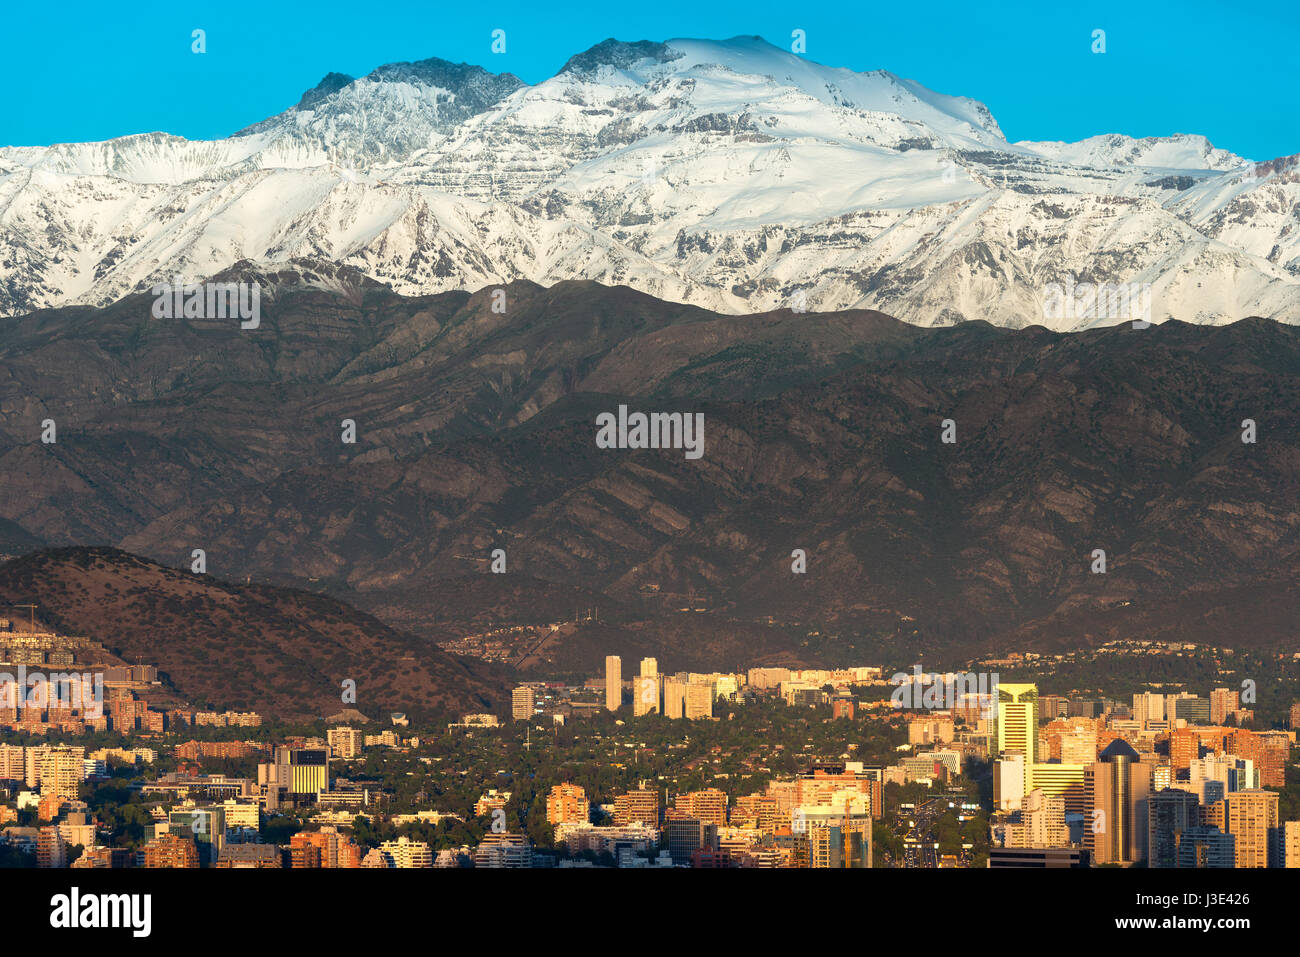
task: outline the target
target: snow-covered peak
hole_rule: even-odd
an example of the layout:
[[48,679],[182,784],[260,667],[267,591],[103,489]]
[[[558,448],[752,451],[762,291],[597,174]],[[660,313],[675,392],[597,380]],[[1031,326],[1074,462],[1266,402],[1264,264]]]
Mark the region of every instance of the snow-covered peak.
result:
[[667,62],[682,55],[663,43],[645,40],[632,42],[621,41],[614,38],[609,38],[570,58],[559,73],[587,73],[596,72],[603,68],[619,70],[641,69],[644,74],[647,65]]
[[486,111],[525,84],[512,74],[493,74],[479,66],[432,58],[420,61],[389,63],[358,79],[331,72],[292,108],[235,134],[237,138],[251,135],[268,137],[264,165],[294,167],[328,163],[359,170],[402,162],[420,151],[437,146],[466,121]]
[[[1008,143],[988,109],[977,100],[941,94],[892,73],[827,67],[753,36],[726,40],[602,41],[538,84],[439,59],[385,65],[360,78],[329,73],[291,108],[229,138],[203,142],[153,132],[96,143],[0,149],[0,316],[67,302],[103,303],[172,275],[211,276],[243,259],[262,267],[298,258],[341,262],[406,293],[467,289],[524,278],[543,284],[577,278],[632,285],[653,295],[739,313],[778,307],[798,295],[811,310],[869,306],[927,325],[979,318],[1014,326],[1046,321],[1071,328],[1043,315],[1043,289],[1068,279],[1150,284],[1155,314],[1213,323],[1256,314],[1300,322],[1300,175],[1293,160],[1250,164],[1196,136],[1098,136],[1076,143]],[[325,288],[354,289],[353,280],[314,274],[294,280]]]
[[1055,141],[1035,142],[1025,141],[1014,144],[1044,157],[1076,166],[1104,169],[1132,167],[1179,170],[1205,170],[1224,171],[1239,167],[1247,161],[1227,151],[1215,148],[1205,136],[1180,134],[1162,137],[1134,138],[1117,133],[1090,137],[1074,143]]

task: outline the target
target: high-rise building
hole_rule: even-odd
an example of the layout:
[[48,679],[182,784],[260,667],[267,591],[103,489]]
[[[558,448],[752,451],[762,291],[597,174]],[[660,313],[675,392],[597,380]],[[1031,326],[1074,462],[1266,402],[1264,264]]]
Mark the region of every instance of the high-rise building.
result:
[[1210,697],[1210,722],[1214,725],[1224,725],[1229,717],[1235,717],[1239,708],[1239,695],[1236,690],[1228,688],[1219,688],[1212,691]]
[[684,718],[693,720],[712,717],[713,694],[711,685],[693,682],[686,685],[684,699]]
[[25,747],[18,745],[0,744],[0,779],[20,781],[25,780],[26,774]]
[[795,866],[817,869],[870,868],[872,864],[872,819],[867,800],[859,796],[854,796],[839,805],[800,806],[795,809],[792,819],[792,829],[795,843],[793,858]]
[[619,656],[610,655],[605,658],[605,684],[606,710],[617,711],[622,704],[622,691],[621,660]]
[[1048,794],[1039,788],[1027,793],[1022,802],[1021,815],[1026,847],[1051,847],[1066,846],[1069,842],[1069,832],[1066,822],[1064,797],[1059,794]]
[[1195,794],[1179,789],[1167,789],[1151,793],[1148,802],[1148,867],[1153,868],[1173,868],[1178,866],[1178,851],[1183,834],[1199,826],[1199,803]]
[[224,805],[207,807],[190,807],[171,810],[168,814],[168,832],[194,839],[202,864],[215,864],[226,842],[226,822]]
[[284,788],[289,795],[314,796],[329,789],[328,751],[318,748],[293,748],[282,746],[274,748],[274,763],[259,765],[259,784],[274,788]]
[[870,814],[881,804],[883,786],[876,776],[846,768],[842,763],[818,762],[807,773],[802,773],[794,780],[794,804],[809,806],[843,806],[846,800],[860,800]]
[[1085,845],[1089,848],[1094,865],[1113,863],[1130,864],[1146,859],[1148,837],[1147,802],[1151,786],[1151,767],[1141,762],[1138,753],[1122,739],[1116,738],[1100,754],[1097,762],[1084,768],[1084,787],[1087,803],[1087,813],[1084,820]]
[[1027,767],[1037,761],[1037,685],[1031,684],[998,683],[997,690],[996,741],[997,757],[1006,752],[1017,752],[1023,755]]
[[403,834],[397,840],[385,841],[379,845],[378,850],[383,857],[387,867],[405,869],[432,868],[433,856],[429,843],[413,841]]
[[532,846],[526,835],[507,833],[487,833],[476,849],[474,859],[475,867],[496,869],[507,868],[528,868],[532,866]]
[[685,698],[687,686],[685,682],[673,680],[665,680],[663,686],[663,712],[666,717],[672,719],[681,719],[685,717]]
[[706,845],[707,837],[705,826],[700,820],[681,814],[674,813],[665,821],[663,830],[664,840],[674,864],[690,864],[693,854]]
[[523,720],[528,720],[533,717],[535,709],[535,693],[533,688],[529,686],[517,686],[512,693],[512,719],[516,721]]
[[61,868],[67,865],[68,848],[57,826],[50,826],[39,827],[37,838],[37,868]]
[[1232,868],[1234,864],[1234,837],[1212,826],[1191,827],[1178,836],[1177,858],[1176,867],[1181,868]]
[[724,826],[726,822],[727,797],[725,793],[715,788],[707,788],[700,791],[688,792],[676,796],[674,807],[679,811],[690,817],[697,819],[704,825]]
[[1189,724],[1207,724],[1210,720],[1210,702],[1208,698],[1187,693],[1183,693],[1174,698],[1174,710],[1171,716],[1173,718],[1184,720]]
[[193,840],[173,833],[158,835],[143,848],[143,867],[148,868],[199,868],[199,854]]
[[26,783],[28,787],[40,787],[42,795],[57,795],[74,799],[78,797],[80,785],[85,778],[85,747],[49,745],[39,745],[26,748],[25,761]]
[[658,672],[657,659],[650,657],[641,659],[640,668],[640,676],[657,676]]
[[348,727],[336,727],[328,729],[326,734],[331,753],[335,757],[346,759],[351,759],[360,755],[363,747],[364,733],[359,729]]
[[1165,695],[1158,693],[1135,693],[1133,697],[1133,718],[1143,723],[1143,728],[1148,721],[1160,722],[1166,720],[1166,704]]
[[1170,765],[1176,771],[1187,770],[1192,762],[1200,757],[1200,737],[1194,728],[1180,728],[1170,732]]
[[993,764],[993,798],[996,808],[1003,810],[1011,810],[1019,807],[1025,792],[1026,769],[1023,754],[1008,752]]
[[640,716],[650,713],[658,713],[660,709],[660,702],[659,679],[657,675],[643,675],[633,678],[633,712],[635,716]]
[[334,827],[326,826],[317,831],[304,831],[294,834],[290,841],[291,866],[295,868],[311,867],[320,868],[359,868],[361,864],[360,847],[348,837],[337,832]]
[[1227,793],[1225,800],[1226,831],[1233,836],[1235,843],[1235,867],[1240,868],[1268,867],[1270,863],[1270,842],[1278,826],[1279,794],[1273,791],[1251,789]]
[[553,825],[590,823],[590,806],[582,786],[566,783],[553,786],[547,798],[547,821]]
[[616,826],[624,827],[638,822],[651,827],[659,827],[659,808],[658,791],[643,788],[615,796],[615,809],[614,820]]
[[1300,821],[1288,821],[1283,822],[1279,839],[1281,844],[1278,863],[1281,867],[1290,868],[1300,868]]

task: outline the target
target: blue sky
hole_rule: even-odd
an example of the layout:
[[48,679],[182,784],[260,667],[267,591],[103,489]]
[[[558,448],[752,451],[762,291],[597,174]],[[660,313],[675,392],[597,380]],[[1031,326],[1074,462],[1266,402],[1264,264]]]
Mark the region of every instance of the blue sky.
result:
[[[809,59],[859,70],[884,68],[943,93],[969,96],[987,103],[1009,139],[1077,139],[1109,131],[1138,136],[1201,132],[1219,147],[1259,160],[1300,152],[1299,70],[1300,3],[1233,5],[1192,1],[1162,10],[1141,3],[1081,3],[1050,11],[1037,4],[917,2],[899,4],[663,2],[651,4],[445,3],[389,0],[279,4],[272,2],[73,3],[23,3],[7,10],[0,45],[11,93],[0,116],[0,145],[39,145],[161,130],[197,139],[222,136],[285,109],[330,70],[360,76],[382,63],[435,57],[478,64],[534,83],[551,75],[572,55],[611,35],[625,40],[757,34],[785,47],[794,28],[806,31]],[[506,29],[507,53],[491,53],[491,31]],[[207,54],[191,53],[191,32],[206,30]],[[1106,33],[1106,53],[1091,52],[1093,30]]]

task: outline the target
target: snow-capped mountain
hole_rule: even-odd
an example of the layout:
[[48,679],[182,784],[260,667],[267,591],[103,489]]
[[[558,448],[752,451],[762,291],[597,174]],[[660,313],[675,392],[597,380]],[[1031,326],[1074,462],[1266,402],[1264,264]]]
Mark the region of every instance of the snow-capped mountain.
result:
[[154,132],[99,143],[0,148],[0,313],[10,315],[64,303],[101,304],[175,275],[201,279],[244,259],[271,264],[300,257],[340,260],[406,293],[480,287],[522,278],[545,284],[576,277],[632,286],[654,295],[736,313],[790,306],[821,310],[868,306],[926,326],[979,318],[1010,327],[1039,323],[1062,329],[1113,323],[1116,317],[1045,316],[1046,289],[1064,281],[1150,284],[1153,317],[1217,324],[1255,314],[1300,323],[1300,156],[1253,164],[1192,135],[1139,139],[1107,134],[1075,143],[1007,142],[987,106],[968,98],[942,95],[888,73],[827,68],[754,38],[627,43],[610,40],[572,58],[556,76],[531,87],[513,76],[438,60],[386,65],[359,79],[331,73],[294,107],[223,140],[199,142]]

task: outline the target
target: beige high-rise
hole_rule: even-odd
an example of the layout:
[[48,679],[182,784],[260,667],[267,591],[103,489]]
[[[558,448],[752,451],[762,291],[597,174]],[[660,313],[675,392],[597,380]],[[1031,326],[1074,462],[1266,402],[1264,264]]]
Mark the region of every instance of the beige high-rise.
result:
[[1279,796],[1277,792],[1260,789],[1248,789],[1227,793],[1225,800],[1226,831],[1235,837],[1235,868],[1260,868],[1269,866],[1269,845],[1271,839],[1275,839],[1278,825]]
[[634,696],[633,704],[635,716],[641,716],[652,712],[659,713],[660,706],[659,678],[655,675],[642,674],[633,680]]
[[621,661],[620,656],[612,655],[605,658],[605,684],[606,706],[607,710],[616,711],[621,706],[622,694]]

